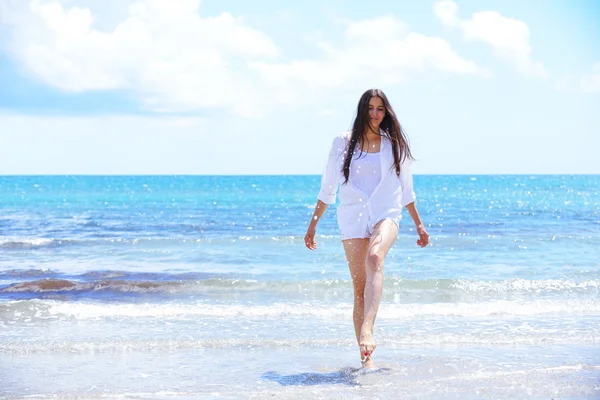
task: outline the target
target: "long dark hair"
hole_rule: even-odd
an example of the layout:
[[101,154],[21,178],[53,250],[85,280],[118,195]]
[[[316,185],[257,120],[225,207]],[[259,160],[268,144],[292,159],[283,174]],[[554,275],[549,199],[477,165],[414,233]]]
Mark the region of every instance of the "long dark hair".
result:
[[[394,162],[390,169],[394,166],[398,177],[400,174],[400,165],[405,159],[414,160],[410,150],[407,137],[400,124],[392,107],[383,91],[376,89],[370,89],[363,93],[359,101],[357,108],[357,114],[354,121],[349,144],[343,165],[343,172],[345,179],[344,184],[348,182],[350,173],[350,166],[357,143],[362,143],[367,140],[367,131],[369,124],[369,102],[372,97],[378,97],[382,99],[385,110],[385,115],[379,127],[383,134],[382,136],[386,137],[391,141],[394,160]],[[361,146],[359,158],[363,151]]]

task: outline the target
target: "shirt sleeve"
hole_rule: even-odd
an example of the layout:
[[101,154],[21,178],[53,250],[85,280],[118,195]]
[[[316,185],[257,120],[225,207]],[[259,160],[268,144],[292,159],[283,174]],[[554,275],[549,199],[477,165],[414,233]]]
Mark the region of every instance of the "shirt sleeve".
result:
[[404,207],[409,204],[415,201],[416,197],[415,193],[413,189],[413,179],[411,169],[411,160],[406,159],[401,163],[400,177],[402,192],[401,204],[403,208]]
[[343,138],[336,137],[333,141],[330,149],[325,168],[322,175],[320,191],[319,190],[318,199],[327,204],[331,204],[335,203],[337,190],[339,185],[340,174],[337,168],[338,157],[342,155],[343,149],[339,147],[342,146],[340,139],[343,143]]

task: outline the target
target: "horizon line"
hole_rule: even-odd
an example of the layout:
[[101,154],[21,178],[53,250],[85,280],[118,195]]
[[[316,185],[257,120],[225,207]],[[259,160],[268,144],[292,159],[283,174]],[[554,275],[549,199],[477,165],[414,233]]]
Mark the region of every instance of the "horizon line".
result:
[[[323,174],[193,174],[189,173],[179,174],[113,174],[97,174],[77,173],[75,174],[0,174],[0,177],[133,177],[137,176],[142,177],[174,177],[183,176],[206,177],[269,177],[320,176]],[[412,176],[600,176],[600,173],[419,173]]]

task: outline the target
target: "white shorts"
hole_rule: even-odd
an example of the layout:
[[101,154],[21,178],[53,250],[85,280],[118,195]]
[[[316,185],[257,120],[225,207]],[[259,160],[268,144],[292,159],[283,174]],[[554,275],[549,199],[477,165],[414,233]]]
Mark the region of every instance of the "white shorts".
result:
[[375,224],[367,223],[366,229],[362,227],[358,224],[355,225],[356,229],[352,229],[346,232],[342,231],[341,238],[342,241],[350,239],[364,239],[362,238],[370,239],[376,226],[381,222],[385,220],[389,220],[393,222],[399,230],[399,221],[391,218],[384,218],[376,222]]

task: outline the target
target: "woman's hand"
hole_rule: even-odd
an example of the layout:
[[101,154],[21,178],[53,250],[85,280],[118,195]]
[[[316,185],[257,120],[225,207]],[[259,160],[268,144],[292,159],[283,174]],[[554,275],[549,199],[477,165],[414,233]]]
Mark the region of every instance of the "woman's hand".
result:
[[411,217],[415,224],[419,238],[416,242],[422,248],[428,245],[429,241],[429,236],[421,221],[418,211],[414,202],[413,202],[406,205],[405,207],[408,211]]
[[418,245],[423,248],[424,247],[428,245],[429,241],[429,236],[426,230],[422,224],[420,224],[416,226],[417,232],[418,236],[419,234],[419,239],[416,241],[417,245]]
[[318,222],[327,208],[329,206],[320,200],[318,200],[315,209],[314,213],[307,229],[306,234],[304,238],[305,244],[306,247],[311,250],[315,250],[317,246],[314,240],[316,232],[316,227]]
[[306,247],[311,250],[315,250],[317,246],[316,245],[316,241],[315,243],[314,239],[316,232],[316,227],[312,226],[312,224],[308,227],[307,232],[304,238],[305,244]]

